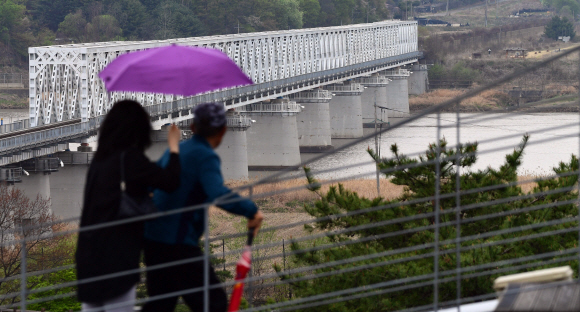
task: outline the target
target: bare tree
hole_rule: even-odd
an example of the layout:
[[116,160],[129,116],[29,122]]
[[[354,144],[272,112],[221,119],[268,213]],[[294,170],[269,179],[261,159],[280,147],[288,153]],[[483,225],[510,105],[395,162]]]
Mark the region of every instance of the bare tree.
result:
[[[50,200],[39,195],[33,200],[29,199],[21,190],[0,184],[0,293],[6,294],[18,292],[20,285],[19,279],[14,277],[20,274],[22,253],[25,252],[27,256],[27,272],[36,271],[60,265],[66,261],[70,262],[72,256],[70,251],[66,252],[56,246],[61,245],[63,239],[68,239],[62,236],[53,237],[53,233],[62,230],[63,226],[53,214],[50,208]],[[0,306],[18,301],[18,296],[12,296],[0,300]],[[28,284],[29,288],[36,286]]]

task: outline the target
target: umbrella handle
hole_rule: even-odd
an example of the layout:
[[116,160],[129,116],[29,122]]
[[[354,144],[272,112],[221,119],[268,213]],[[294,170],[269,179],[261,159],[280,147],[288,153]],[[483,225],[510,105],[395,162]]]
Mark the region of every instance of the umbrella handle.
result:
[[251,246],[253,242],[254,236],[254,232],[255,228],[250,228],[248,229],[247,238],[247,246]]

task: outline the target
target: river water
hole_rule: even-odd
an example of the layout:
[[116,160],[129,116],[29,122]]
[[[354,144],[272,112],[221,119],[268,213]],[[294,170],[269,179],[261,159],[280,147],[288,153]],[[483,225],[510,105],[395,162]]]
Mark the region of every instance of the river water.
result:
[[[461,122],[460,133],[461,142],[479,142],[479,151],[478,160],[472,170],[484,169],[489,166],[497,168],[504,162],[506,154],[511,152],[517,147],[525,133],[530,133],[530,138],[519,173],[521,175],[546,175],[561,161],[569,161],[571,153],[578,154],[579,145],[578,133],[580,124],[578,115],[569,113],[513,114],[471,114],[465,113],[460,115]],[[354,177],[373,178],[375,168],[366,152],[367,146],[374,149],[375,143],[373,138],[332,154],[309,165],[319,179],[336,179]],[[50,194],[54,213],[64,218],[78,217],[80,213],[85,176],[88,166],[64,166],[57,172],[50,175]],[[414,157],[426,150],[429,144],[437,141],[437,120],[436,115],[431,115],[399,128],[390,130],[381,136],[379,144],[382,157],[391,157],[389,147],[396,142],[401,153]],[[440,137],[445,138],[450,146],[456,145],[456,114],[441,114],[441,126]],[[35,196],[40,187],[38,183],[45,183],[47,178],[33,174],[23,178],[23,183],[16,185],[26,192],[28,196]],[[147,152],[148,157],[156,161],[166,148],[166,143],[155,143]],[[0,118],[18,118],[27,114],[27,110],[17,113],[13,110],[0,110]],[[333,146],[338,147],[354,141],[333,139]],[[250,172],[250,177],[267,176],[273,172]],[[307,161],[320,154],[301,154],[302,161]],[[365,129],[365,134],[372,133],[373,129]],[[298,171],[293,175],[300,176]]]

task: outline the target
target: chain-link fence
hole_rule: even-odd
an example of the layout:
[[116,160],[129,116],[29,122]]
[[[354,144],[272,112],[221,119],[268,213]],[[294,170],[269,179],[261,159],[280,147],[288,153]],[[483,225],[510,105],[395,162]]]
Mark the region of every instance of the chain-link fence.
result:
[[28,88],[28,76],[27,74],[15,73],[0,73],[0,88]]

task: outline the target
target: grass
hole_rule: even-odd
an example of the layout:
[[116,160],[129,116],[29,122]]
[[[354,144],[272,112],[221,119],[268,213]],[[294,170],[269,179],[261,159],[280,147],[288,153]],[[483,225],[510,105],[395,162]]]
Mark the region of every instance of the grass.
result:
[[[462,110],[479,111],[486,111],[499,108],[504,107],[510,103],[510,98],[506,92],[495,90],[487,90],[475,96],[465,100],[460,103]],[[466,92],[465,90],[439,89],[436,89],[432,91],[418,96],[409,97],[409,105],[411,110],[418,110],[423,109],[428,106],[437,105],[454,98]]]
[[0,93],[0,108],[27,108],[28,105],[27,98],[18,97],[18,96],[10,94]]
[[[256,203],[265,211],[284,209],[285,212],[300,212],[304,204],[311,202],[319,198],[316,194],[309,191],[304,187],[307,185],[306,179],[293,179],[285,181],[270,183],[254,187],[254,196],[258,196]],[[369,197],[377,197],[376,181],[365,179],[348,180],[340,183],[348,189],[357,192],[360,196]],[[380,184],[382,198],[391,199],[397,197],[404,187],[395,185],[389,181],[381,179]],[[248,183],[241,181],[232,181],[227,184],[231,187],[238,187]],[[326,193],[331,185],[324,181],[319,181],[323,184],[322,193]],[[248,192],[244,191],[240,194],[247,196]],[[288,189],[297,189],[287,193]]]
[[[528,19],[539,18],[547,18],[547,13],[538,13],[524,14],[519,18],[510,18],[509,16],[512,12],[526,8],[542,8],[543,6],[540,0],[522,0],[518,1],[499,2],[497,8],[494,0],[488,6],[488,27],[492,27],[521,22]],[[449,11],[450,16],[444,16],[444,10],[432,18],[439,18],[454,23],[468,23],[473,26],[483,27],[485,23],[485,7],[481,6],[474,8],[470,6],[456,9]],[[429,14],[425,14],[427,17]]]

